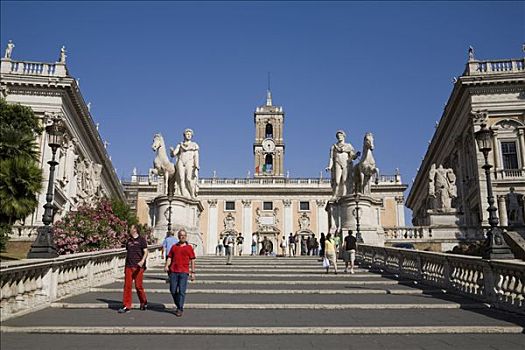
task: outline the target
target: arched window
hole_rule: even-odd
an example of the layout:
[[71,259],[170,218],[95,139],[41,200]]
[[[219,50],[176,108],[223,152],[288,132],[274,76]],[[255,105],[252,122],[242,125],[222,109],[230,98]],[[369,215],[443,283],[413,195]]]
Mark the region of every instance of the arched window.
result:
[[263,172],[266,173],[271,173],[273,169],[273,158],[271,154],[267,154],[265,157],[265,163],[263,168]]
[[271,123],[267,123],[269,124],[266,124],[265,133],[265,137],[268,138],[273,138],[273,127]]

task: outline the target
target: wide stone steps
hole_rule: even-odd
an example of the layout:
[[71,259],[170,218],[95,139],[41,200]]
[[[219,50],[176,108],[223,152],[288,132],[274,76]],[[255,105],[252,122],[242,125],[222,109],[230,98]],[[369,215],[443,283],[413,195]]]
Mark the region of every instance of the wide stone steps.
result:
[[126,315],[115,312],[121,305],[123,279],[118,279],[113,283],[88,290],[83,294],[63,299],[42,310],[11,319],[2,324],[2,349],[40,349],[48,347],[55,349],[92,349],[96,348],[129,349],[137,348],[168,349],[183,347],[191,349],[269,349],[330,349],[353,348],[361,344],[359,349],[410,349],[414,348],[437,349],[482,349],[486,348],[525,349],[524,317],[495,310],[475,301],[398,279],[392,275],[383,275],[356,268],[355,274],[343,274],[344,263],[339,260],[339,274],[325,274],[317,257],[274,258],[274,257],[234,257],[233,265],[227,267],[224,257],[198,257],[196,281],[189,283],[184,316],[180,318],[174,317],[172,299],[162,266],[149,266],[144,281],[150,308],[146,311],[138,311],[138,301],[134,292],[134,309]]

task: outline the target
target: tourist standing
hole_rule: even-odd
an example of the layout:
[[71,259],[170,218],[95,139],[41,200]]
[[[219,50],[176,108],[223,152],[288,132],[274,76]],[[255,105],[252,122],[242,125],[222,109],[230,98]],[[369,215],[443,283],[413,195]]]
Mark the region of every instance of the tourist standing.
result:
[[165,271],[170,273],[170,292],[173,298],[176,307],[175,314],[178,318],[183,315],[185,298],[187,286],[188,278],[189,277],[191,281],[194,281],[195,269],[195,254],[192,246],[187,241],[187,232],[182,228],[178,233],[179,242],[173,246],[168,255],[165,266]]
[[219,236],[216,249],[216,255],[221,256],[222,256],[223,248],[223,240],[222,236]]
[[226,264],[228,265],[232,265],[232,260],[234,252],[234,239],[232,235],[228,234],[227,234],[224,239],[223,243],[225,247],[225,253],[227,257],[227,261]]
[[327,272],[328,274],[330,265],[334,265],[335,274],[337,274],[337,259],[335,247],[335,242],[332,237],[330,233],[328,233],[326,237],[324,247],[324,251],[325,255],[324,256],[330,263],[330,264],[326,269],[326,274]]
[[126,313],[131,310],[132,302],[132,284],[135,280],[135,286],[140,302],[140,310],[146,310],[147,306],[147,298],[143,286],[143,277],[146,267],[146,263],[148,254],[147,243],[145,238],[139,235],[137,230],[137,226],[133,224],[129,228],[129,237],[126,243],[125,279],[124,281],[123,302],[123,306],[118,311],[118,313]]
[[167,257],[167,256],[170,251],[172,246],[178,242],[178,240],[174,235],[173,231],[168,231],[164,240],[162,244],[162,254],[165,261]]
[[283,235],[282,240],[280,244],[282,251],[283,258],[284,257],[286,257],[286,253],[288,248],[288,241],[285,235]]
[[252,237],[251,250],[251,254],[252,256],[257,255],[257,252],[258,238],[256,234],[253,234]]
[[293,239],[294,237],[294,253],[296,256],[300,256],[301,254],[301,247],[300,236],[296,233],[295,232]]
[[354,275],[354,268],[355,256],[357,248],[357,242],[356,237],[353,236],[353,231],[349,229],[347,237],[345,237],[344,244],[344,249],[343,258],[345,262],[345,273],[347,273],[349,264],[350,262],[350,273]]
[[292,257],[295,255],[295,240],[292,233],[290,233],[288,239],[288,244],[289,256]]
[[325,240],[326,240],[324,232],[321,232],[320,241],[319,240],[320,246],[320,250],[319,254],[320,256],[324,256],[325,255],[324,251],[325,247]]
[[[172,231],[168,231],[166,236],[162,244],[162,254],[165,261],[167,258],[167,256],[170,251],[172,246],[178,242],[178,238],[174,237],[174,233]],[[169,282],[169,272],[167,278],[166,282],[170,283]]]
[[244,236],[243,238],[242,233],[239,233],[238,237],[237,238],[237,247],[239,256],[242,256],[242,251],[244,240]]
[[318,256],[319,254],[319,243],[316,237],[314,237],[314,241],[313,245],[314,243],[313,254],[314,256]]

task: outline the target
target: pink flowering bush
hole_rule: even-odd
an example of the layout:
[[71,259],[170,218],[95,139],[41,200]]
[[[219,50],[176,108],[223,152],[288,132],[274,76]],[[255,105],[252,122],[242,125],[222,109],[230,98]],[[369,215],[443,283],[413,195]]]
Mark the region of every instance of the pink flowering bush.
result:
[[[72,211],[66,214],[64,218],[54,224],[53,230],[54,242],[60,255],[83,252],[95,251],[107,249],[122,248],[128,238],[128,226],[134,223],[119,217],[114,213],[111,202],[106,199],[104,199],[93,206],[80,206],[77,211]],[[137,225],[139,233],[145,237],[150,245],[154,240],[151,228],[141,224]]]

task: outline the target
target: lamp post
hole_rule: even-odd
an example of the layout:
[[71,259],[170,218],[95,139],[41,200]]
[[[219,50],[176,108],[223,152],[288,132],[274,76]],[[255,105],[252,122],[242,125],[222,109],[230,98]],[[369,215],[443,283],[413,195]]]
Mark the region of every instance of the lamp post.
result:
[[489,206],[487,209],[489,216],[488,220],[490,228],[487,232],[487,237],[485,243],[485,248],[482,254],[483,259],[514,259],[514,256],[505,241],[503,235],[503,230],[498,225],[499,221],[496,213],[497,209],[494,204],[495,203],[491,180],[490,170],[493,166],[488,163],[488,156],[492,148],[492,143],[493,131],[484,124],[481,124],[481,129],[474,133],[479,150],[483,153],[485,164],[481,167],[485,170],[487,193],[487,199]]
[[353,214],[356,220],[356,239],[358,243],[364,243],[360,230],[360,212],[361,208],[359,208],[359,201],[360,197],[358,193],[355,196],[355,207],[353,210]]
[[48,163],[50,166],[50,171],[46,196],[46,203],[44,206],[44,213],[42,219],[44,226],[37,229],[38,236],[32,245],[27,257],[30,258],[53,258],[58,256],[56,248],[53,242],[52,231],[51,225],[53,221],[54,211],[53,201],[54,191],[54,176],[55,168],[58,163],[55,159],[56,153],[61,146],[64,135],[64,126],[59,118],[53,120],[52,124],[46,127],[46,132],[48,135],[48,144],[52,151],[52,159]]
[[172,196],[168,196],[169,207],[168,210],[168,218],[167,233],[170,234],[172,229],[172,225],[171,221],[172,215],[172,200],[173,200]]

